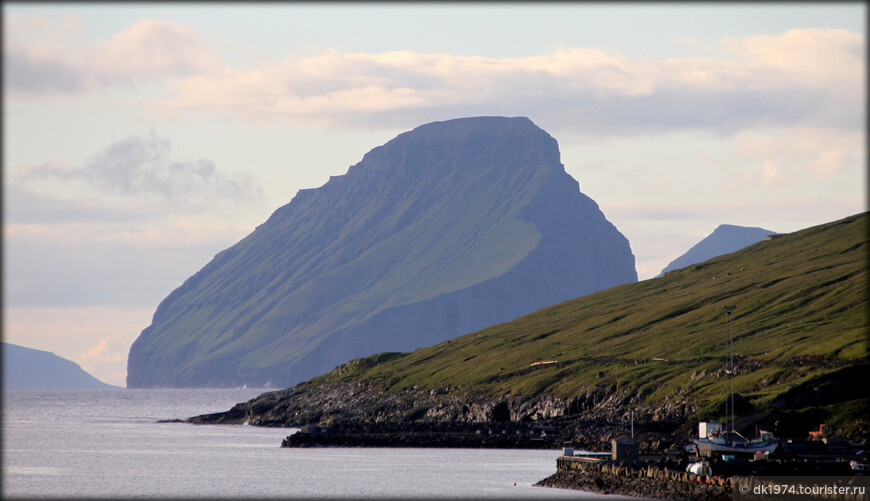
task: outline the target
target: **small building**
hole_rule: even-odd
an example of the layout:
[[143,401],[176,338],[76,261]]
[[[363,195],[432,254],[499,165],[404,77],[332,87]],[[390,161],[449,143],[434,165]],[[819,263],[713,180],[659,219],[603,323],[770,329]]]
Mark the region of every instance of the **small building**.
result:
[[611,459],[614,461],[639,461],[639,442],[633,438],[628,436],[623,436],[616,439],[611,439],[612,447]]

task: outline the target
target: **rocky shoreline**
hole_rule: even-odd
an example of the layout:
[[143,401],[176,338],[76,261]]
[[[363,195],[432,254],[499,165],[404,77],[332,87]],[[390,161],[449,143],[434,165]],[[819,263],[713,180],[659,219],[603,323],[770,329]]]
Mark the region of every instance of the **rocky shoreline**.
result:
[[[414,387],[389,391],[386,385],[340,381],[310,381],[287,389],[265,393],[247,402],[240,403],[227,411],[188,418],[185,422],[201,424],[242,424],[300,429],[283,440],[281,447],[418,447],[559,449],[569,447],[585,450],[611,451],[611,440],[629,434],[633,428],[641,456],[662,458],[657,462],[628,465],[603,462],[586,467],[559,466],[556,473],[535,485],[662,499],[730,499],[730,487],[723,479],[744,474],[722,465],[717,466],[720,476],[712,479],[696,478],[685,473],[686,462],[684,440],[697,424],[689,417],[697,410],[691,405],[674,399],[648,403],[643,395],[627,388],[613,387],[591,390],[568,399],[545,395],[536,396],[471,394],[458,387],[427,389]],[[776,415],[758,413],[737,426],[774,420]]]
[[[290,446],[304,442],[306,446],[388,446],[392,442],[422,447],[468,447],[559,448],[566,446],[588,450],[610,450],[610,440],[634,431],[642,454],[663,454],[681,450],[687,437],[696,432],[695,405],[676,395],[650,403],[638,389],[614,385],[591,388],[570,398],[549,395],[485,394],[455,386],[432,388],[407,387],[398,389],[387,383],[324,380],[320,378],[299,384],[291,388],[264,393],[249,401],[237,404],[228,411],[191,417],[185,421],[200,424],[247,424],[257,426],[299,428],[309,423],[320,427],[325,433],[313,440],[289,441]],[[734,402],[742,416],[736,423],[738,430],[769,429],[779,436],[801,436],[818,424],[812,416],[781,409],[802,406],[786,404],[799,400],[805,405],[821,397],[829,398],[843,387],[846,370],[817,383],[800,385],[773,403],[773,411],[759,412],[743,397],[735,395]],[[867,419],[857,419],[843,433],[842,438],[859,440],[867,436]],[[333,376],[354,368],[355,360],[333,370]]]
[[286,437],[282,442],[281,447],[381,447],[456,448],[531,449],[552,449],[560,447],[553,440],[549,440],[545,437],[528,436],[518,437],[500,434],[457,432],[393,432],[335,433],[323,432],[316,434],[300,431]]
[[610,440],[627,433],[631,426],[627,408],[635,409],[635,431],[643,443],[643,453],[659,453],[679,445],[674,437],[694,408],[688,405],[666,402],[654,408],[644,406],[642,395],[618,388],[591,391],[569,399],[547,396],[526,397],[517,395],[469,396],[456,387],[427,390],[409,388],[397,393],[388,394],[379,385],[341,382],[302,383],[289,389],[265,393],[250,401],[238,404],[228,411],[188,418],[187,422],[199,424],[245,424],[261,426],[300,428],[310,423],[320,428],[319,434],[284,441],[286,446],[377,446],[532,448],[559,448],[566,446],[596,450],[610,450]]

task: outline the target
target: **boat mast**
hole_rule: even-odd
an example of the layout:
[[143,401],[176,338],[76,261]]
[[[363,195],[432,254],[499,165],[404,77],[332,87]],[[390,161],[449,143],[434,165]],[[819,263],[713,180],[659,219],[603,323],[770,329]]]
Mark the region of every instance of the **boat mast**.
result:
[[[731,432],[734,432],[735,422],[734,395],[734,385],[733,380],[734,372],[733,349],[733,338],[732,311],[737,307],[734,305],[726,305],[722,307],[726,310],[728,321],[728,341],[726,353],[726,373],[729,378],[726,385],[728,389],[728,394],[726,397],[726,426],[728,426],[727,422],[730,417],[731,422],[730,424]],[[730,399],[730,416],[728,415],[729,405],[728,399]]]

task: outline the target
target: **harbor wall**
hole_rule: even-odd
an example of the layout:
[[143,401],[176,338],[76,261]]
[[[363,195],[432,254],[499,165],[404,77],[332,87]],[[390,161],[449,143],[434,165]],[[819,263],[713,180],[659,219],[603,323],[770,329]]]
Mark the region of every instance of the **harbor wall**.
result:
[[720,477],[709,477],[663,467],[651,462],[622,462],[589,458],[560,456],[557,460],[557,472],[535,485],[582,490],[601,493],[632,495],[646,498],[679,500],[692,499],[715,500],[732,500],[730,480]]

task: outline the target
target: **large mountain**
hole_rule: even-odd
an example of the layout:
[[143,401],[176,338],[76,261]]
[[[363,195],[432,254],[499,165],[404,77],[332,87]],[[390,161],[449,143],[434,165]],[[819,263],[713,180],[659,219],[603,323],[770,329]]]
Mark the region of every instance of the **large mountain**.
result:
[[682,268],[708,260],[718,256],[731,253],[756,243],[768,236],[777,233],[763,228],[747,227],[725,224],[721,224],[709,235],[692,247],[685,253],[668,264],[662,271],[659,277],[670,271]]
[[3,359],[3,389],[108,389],[117,387],[104,383],[84,371],[78,364],[47,351],[38,350],[8,343],[2,343]]
[[384,351],[409,351],[523,315],[539,308],[638,279],[628,241],[606,218],[561,164],[557,141],[526,118],[478,117],[427,124],[400,135],[368,153],[343,176],[332,177],[323,187],[301,191],[244,239],[222,252],[160,303],[151,323],[130,348],[127,387],[287,386],[325,372],[353,358]]

